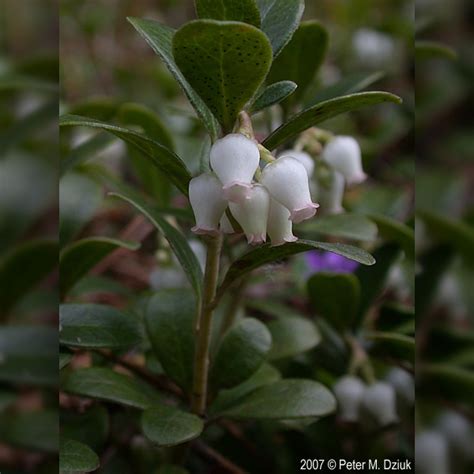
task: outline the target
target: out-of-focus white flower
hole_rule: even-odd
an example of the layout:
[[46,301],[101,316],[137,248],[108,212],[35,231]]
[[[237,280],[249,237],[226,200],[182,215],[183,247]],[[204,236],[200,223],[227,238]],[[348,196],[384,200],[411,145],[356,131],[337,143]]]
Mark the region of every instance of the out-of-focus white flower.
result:
[[359,417],[359,410],[363,395],[366,388],[365,384],[357,377],[349,375],[346,375],[339,379],[332,389],[338,402],[339,414],[344,421],[353,422],[357,421]]
[[449,444],[454,454],[458,456],[462,456],[465,460],[473,459],[474,455],[473,449],[474,443],[474,434],[471,426],[468,420],[463,416],[452,410],[448,410],[441,415],[437,421],[436,426],[440,432],[442,432]]
[[299,223],[314,216],[319,205],[312,202],[310,194],[308,176],[305,167],[296,159],[288,156],[284,156],[268,164],[263,170],[261,178],[261,182],[268,190],[272,197],[287,208],[290,212],[290,219],[295,223]]
[[226,234],[234,234],[235,232],[231,222],[230,221],[225,212],[224,213],[220,221],[219,225],[222,232]]
[[283,152],[279,156],[279,158],[285,157],[287,156],[292,157],[299,161],[305,168],[310,179],[313,176],[315,167],[315,163],[311,156],[307,153],[303,151],[288,150]]
[[293,242],[299,240],[293,235],[292,228],[292,223],[290,219],[290,211],[284,206],[271,197],[270,203],[270,207],[267,226],[267,232],[270,237],[273,246],[281,245],[288,242]]
[[387,382],[394,387],[397,395],[408,403],[413,404],[415,400],[415,392],[414,379],[412,375],[406,371],[397,367],[395,367],[390,370],[386,376]]
[[327,144],[323,151],[322,157],[328,164],[330,166],[342,174],[349,185],[363,182],[367,177],[362,168],[361,150],[359,144],[353,137],[347,136],[337,136]]
[[196,224],[191,230],[195,233],[201,235],[207,234],[214,235],[219,232],[218,227],[219,222],[228,204],[223,195],[222,185],[215,175],[208,173],[204,173],[190,180],[189,187],[189,199],[195,216]]
[[392,37],[384,33],[374,30],[363,28],[356,31],[353,37],[353,47],[355,55],[359,62],[369,67],[376,67],[383,66],[390,62],[393,58],[396,50],[395,43]]
[[345,212],[345,210],[342,205],[344,195],[345,183],[345,177],[340,173],[333,170],[328,178],[328,183],[318,183],[317,190],[317,198],[321,207],[321,211],[327,214],[339,214]]
[[244,231],[247,238],[248,243],[254,245],[262,243],[266,241],[267,224],[270,202],[270,197],[268,192],[265,187],[259,184],[254,184],[249,190],[248,198],[239,203],[230,202],[229,207],[233,215]]
[[241,134],[230,134],[218,140],[211,146],[210,155],[210,163],[213,170],[216,174],[223,185],[224,195],[228,200],[235,202],[239,202],[248,197],[248,195],[253,177],[259,165],[260,159],[260,153],[257,144],[253,141]]
[[448,474],[450,471],[449,467],[448,448],[447,442],[444,436],[440,433],[434,430],[425,430],[415,436],[415,466],[417,474]]
[[381,426],[384,426],[396,422],[398,418],[396,411],[396,399],[395,392],[392,386],[387,383],[379,381],[367,386],[363,394],[362,404],[365,410],[372,415]]

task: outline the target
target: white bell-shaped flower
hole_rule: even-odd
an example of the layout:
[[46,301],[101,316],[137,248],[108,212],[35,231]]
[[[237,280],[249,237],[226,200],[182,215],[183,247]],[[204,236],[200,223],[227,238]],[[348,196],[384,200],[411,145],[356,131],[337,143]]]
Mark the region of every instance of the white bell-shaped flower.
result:
[[218,140],[211,146],[210,157],[210,163],[213,170],[221,181],[223,185],[224,196],[229,200],[235,202],[239,202],[248,197],[253,177],[259,165],[260,159],[260,153],[257,144],[253,141],[241,134],[230,134]]
[[324,182],[318,183],[317,190],[317,198],[321,207],[321,211],[327,214],[339,214],[345,212],[345,210],[342,205],[344,195],[345,183],[345,177],[340,173],[333,170]]
[[415,469],[417,474],[445,474],[450,473],[448,444],[446,439],[440,432],[430,429],[417,434],[415,438]]
[[399,397],[409,404],[413,404],[415,400],[415,390],[414,379],[412,375],[405,370],[397,367],[393,367],[387,374],[385,378],[389,384],[393,386],[398,397]]
[[348,184],[357,184],[363,182],[367,177],[362,168],[361,150],[359,144],[353,137],[347,136],[337,136],[327,144],[324,149],[322,155],[324,160],[333,168],[344,176]]
[[273,246],[281,245],[288,242],[293,242],[299,240],[293,235],[292,228],[292,223],[290,219],[290,211],[284,206],[271,197],[270,203],[270,207],[267,226],[267,232],[270,237]]
[[301,163],[305,168],[310,179],[313,176],[315,167],[315,163],[312,157],[307,153],[303,151],[288,150],[281,153],[278,157],[281,158],[287,156],[293,157]]
[[285,156],[270,163],[262,170],[261,182],[268,190],[272,197],[287,208],[290,212],[290,220],[295,223],[299,223],[314,216],[319,205],[312,202],[310,194],[308,176],[305,168],[297,159],[287,156]]
[[230,221],[225,212],[224,213],[221,218],[219,226],[221,231],[226,234],[234,234],[235,232],[231,222]]
[[230,202],[229,207],[233,215],[244,231],[247,238],[248,243],[254,245],[266,242],[267,224],[270,202],[270,195],[264,186],[258,184],[254,184],[249,191],[248,197],[239,203]]
[[332,389],[338,402],[339,415],[343,421],[356,422],[359,417],[359,409],[366,386],[358,377],[347,375],[339,379]]
[[221,183],[216,176],[210,173],[204,173],[192,179],[189,184],[189,199],[195,216],[196,224],[191,230],[195,233],[201,235],[209,234],[214,235],[219,232],[218,228],[219,222],[228,204],[224,197]]
[[392,386],[384,382],[377,382],[368,386],[365,390],[363,394],[362,404],[365,410],[372,415],[381,426],[386,426],[399,420],[396,412],[396,400],[395,391]]

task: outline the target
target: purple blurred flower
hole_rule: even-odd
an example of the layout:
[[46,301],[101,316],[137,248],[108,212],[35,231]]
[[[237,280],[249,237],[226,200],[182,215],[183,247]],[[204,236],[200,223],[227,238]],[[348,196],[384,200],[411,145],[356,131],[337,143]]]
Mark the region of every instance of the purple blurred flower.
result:
[[311,251],[305,254],[306,262],[311,273],[325,271],[343,273],[351,273],[355,271],[359,264],[340,255],[331,252]]

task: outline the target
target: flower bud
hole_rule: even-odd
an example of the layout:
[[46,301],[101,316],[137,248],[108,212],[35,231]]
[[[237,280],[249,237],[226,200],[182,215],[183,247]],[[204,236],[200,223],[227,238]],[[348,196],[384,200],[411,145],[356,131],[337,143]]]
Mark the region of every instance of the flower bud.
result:
[[263,170],[261,178],[261,182],[268,190],[272,197],[287,208],[290,212],[290,220],[295,223],[299,223],[314,216],[319,205],[312,202],[310,194],[308,176],[305,167],[297,160],[288,156],[286,156],[268,164]]
[[345,212],[345,210],[342,206],[343,196],[344,198],[345,181],[344,176],[340,173],[336,171],[332,171],[325,182],[318,182],[317,191],[317,197],[321,207],[321,211],[327,214],[339,214]]
[[292,223],[290,219],[290,213],[288,209],[274,199],[270,198],[270,207],[267,228],[267,232],[271,239],[271,242],[273,246],[281,245],[287,242],[293,242],[299,240],[293,235],[292,228]]
[[310,179],[313,176],[315,165],[313,158],[307,153],[302,151],[288,150],[283,152],[279,155],[279,159],[286,156],[289,156],[294,158],[302,164],[305,168]]
[[256,245],[266,241],[267,221],[269,212],[270,200],[270,196],[264,186],[256,184],[251,187],[247,198],[239,203],[230,202],[229,205],[231,212],[244,231],[249,244]]
[[248,197],[249,191],[253,177],[259,165],[260,159],[260,154],[256,143],[241,134],[230,134],[216,141],[211,148],[210,155],[210,163],[212,168],[222,183],[225,198],[234,202],[238,202]]
[[338,402],[339,414],[342,420],[350,422],[357,422],[359,415],[359,409],[365,389],[364,383],[358,378],[354,376],[348,375],[339,379],[332,389]]
[[201,235],[207,234],[214,235],[219,232],[218,227],[219,221],[227,206],[227,202],[224,198],[222,189],[222,185],[215,175],[208,173],[204,173],[192,179],[189,184],[189,199],[195,216],[196,224],[191,230],[195,233]]
[[397,421],[398,417],[396,411],[396,401],[395,392],[392,386],[384,382],[377,382],[364,389],[362,404],[367,412],[371,414],[381,426],[388,425]]
[[393,367],[388,373],[385,378],[389,384],[393,386],[397,395],[398,396],[409,404],[413,404],[415,400],[415,391],[414,380],[413,376],[406,371],[397,367]]
[[434,430],[426,430],[416,435],[415,440],[415,469],[418,474],[446,474],[451,471],[449,470],[448,443],[442,434]]
[[348,184],[355,184],[363,182],[367,176],[363,171],[362,166],[361,151],[358,143],[353,137],[347,136],[337,136],[327,144],[323,151],[323,159],[333,168],[344,176]]
[[220,228],[221,231],[226,234],[234,234],[235,232],[234,228],[231,222],[227,216],[225,212],[224,213],[221,219],[219,224]]

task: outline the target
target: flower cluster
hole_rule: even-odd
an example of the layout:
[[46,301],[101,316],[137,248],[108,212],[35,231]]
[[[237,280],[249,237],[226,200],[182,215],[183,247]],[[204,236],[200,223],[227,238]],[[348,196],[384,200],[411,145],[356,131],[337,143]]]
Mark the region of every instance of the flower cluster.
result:
[[274,246],[298,240],[293,234],[292,225],[313,217],[318,207],[311,199],[308,173],[315,165],[310,157],[311,164],[302,162],[300,156],[290,156],[286,154],[277,159],[273,159],[261,169],[260,164],[260,152],[256,143],[242,134],[230,134],[212,144],[210,155],[210,164],[213,172],[204,173],[192,179],[189,185],[189,199],[194,212],[196,223],[192,230],[196,233],[214,235],[219,232],[233,233],[234,229],[226,213],[227,209],[242,228],[249,243],[255,245],[265,242],[268,234]]
[[[234,228],[228,216],[228,211],[245,233],[249,244],[262,244],[269,236],[273,246],[298,240],[293,234],[292,225],[314,217],[319,204],[312,202],[311,189],[315,190],[326,214],[343,212],[342,201],[345,186],[360,183],[367,177],[362,168],[360,147],[354,138],[347,136],[338,136],[327,139],[324,148],[317,142],[320,148],[319,175],[313,180],[317,167],[314,157],[302,149],[289,150],[281,153],[276,160],[268,153],[264,156],[268,162],[262,169],[260,165],[261,154],[256,142],[239,133],[232,133],[215,142],[210,151],[211,172],[202,174],[192,179],[189,186],[189,197],[196,221],[193,231],[198,234],[235,233]],[[321,179],[321,173],[327,175],[325,179]]]
[[355,376],[349,375],[344,376],[337,381],[333,388],[339,407],[339,415],[342,420],[349,422],[359,422],[362,412],[368,413],[381,426],[385,426],[397,422],[398,418],[397,413],[397,395],[406,403],[411,405],[414,401],[414,385],[413,378],[407,373],[399,369],[394,369],[387,376],[386,381],[377,381],[371,384],[367,385],[359,378]]

